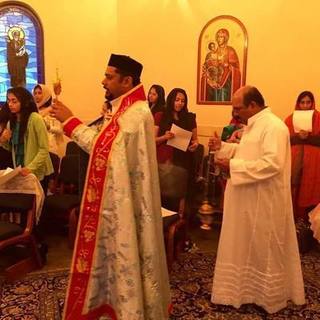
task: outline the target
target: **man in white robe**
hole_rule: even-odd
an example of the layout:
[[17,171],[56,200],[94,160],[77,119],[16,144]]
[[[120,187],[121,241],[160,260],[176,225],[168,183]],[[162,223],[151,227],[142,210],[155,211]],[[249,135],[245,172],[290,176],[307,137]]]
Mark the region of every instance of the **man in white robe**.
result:
[[72,320],[89,319],[146,320],[157,319],[161,320],[168,319],[168,310],[170,299],[168,276],[163,236],[159,186],[154,135],[153,119],[145,99],[144,89],[140,83],[141,64],[127,56],[112,54],[102,84],[106,91],[106,98],[112,102],[113,117],[104,124],[100,132],[85,125],[73,115],[71,111],[60,102],[56,101],[53,107],[54,116],[64,123],[64,132],[80,145],[90,156],[82,202],[77,236],[64,312],[64,319]]
[[230,305],[238,308],[243,304],[254,303],[262,307],[269,313],[273,313],[285,307],[288,300],[292,300],[295,304],[305,304],[304,288],[292,209],[290,189],[290,169],[291,165],[289,136],[287,128],[283,122],[271,112],[270,108],[264,106],[264,100],[260,92],[254,87],[247,86],[239,89],[234,95],[232,102],[234,112],[246,126],[239,144],[222,142],[217,135],[211,139],[209,146],[214,150],[218,150],[215,155],[215,164],[219,166],[230,175],[225,192],[223,218],[213,282],[212,303]]

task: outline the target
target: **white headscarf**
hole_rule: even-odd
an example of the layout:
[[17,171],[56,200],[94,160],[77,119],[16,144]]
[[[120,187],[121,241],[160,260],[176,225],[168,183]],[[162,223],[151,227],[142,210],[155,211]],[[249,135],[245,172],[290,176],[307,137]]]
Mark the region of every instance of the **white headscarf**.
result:
[[35,88],[40,87],[41,87],[42,93],[42,98],[40,102],[38,103],[36,103],[38,110],[43,106],[44,106],[46,102],[48,102],[51,97],[52,99],[52,95],[51,91],[48,86],[47,86],[43,84],[38,84],[33,88],[32,92],[34,96],[34,92]]

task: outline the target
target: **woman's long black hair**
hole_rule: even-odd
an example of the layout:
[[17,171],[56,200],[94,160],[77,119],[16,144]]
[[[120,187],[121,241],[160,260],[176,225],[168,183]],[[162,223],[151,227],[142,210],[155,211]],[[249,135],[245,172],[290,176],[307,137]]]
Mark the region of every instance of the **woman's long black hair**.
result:
[[[30,114],[33,112],[38,112],[36,104],[34,101],[33,95],[26,89],[22,87],[15,87],[7,90],[7,98],[9,93],[13,94],[16,98],[17,98],[21,105],[20,116],[19,142],[23,143],[26,130]],[[17,122],[17,118],[15,114],[11,113],[10,114],[10,127],[12,131],[15,127]]]
[[[163,87],[159,85],[155,84],[154,84],[150,87],[149,92],[150,92],[151,89],[154,89],[156,92],[158,96],[158,99],[151,111],[152,111],[152,114],[154,114],[157,112],[164,111],[165,101],[165,91]],[[151,109],[151,104],[149,101],[149,106]],[[149,93],[147,94],[149,95]]]
[[165,112],[161,120],[160,125],[159,132],[159,136],[162,136],[166,131],[170,129],[171,126],[174,121],[174,105],[177,94],[180,93],[184,95],[185,99],[185,103],[184,107],[178,114],[179,121],[180,120],[184,120],[185,116],[186,118],[188,114],[188,98],[185,90],[181,88],[175,88],[168,94],[167,98]]
[[10,111],[8,106],[6,102],[1,108],[0,111],[0,133],[6,127],[8,120],[9,122],[10,116]]

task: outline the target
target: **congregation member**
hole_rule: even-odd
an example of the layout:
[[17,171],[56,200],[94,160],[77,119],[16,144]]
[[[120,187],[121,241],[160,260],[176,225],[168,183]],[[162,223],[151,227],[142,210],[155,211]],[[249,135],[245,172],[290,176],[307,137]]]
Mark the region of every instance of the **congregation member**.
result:
[[[222,141],[230,143],[240,143],[241,137],[244,129],[244,125],[241,121],[238,114],[232,111],[232,118],[227,126],[223,127],[221,138]],[[213,190],[217,190],[220,198],[220,202],[219,207],[222,208],[224,193],[228,176],[222,171],[218,170],[214,167],[214,161],[211,161],[211,168],[210,170],[216,174],[216,178],[214,180],[215,185]],[[207,165],[208,156],[205,156],[205,162]],[[206,164],[205,167],[206,169]]]
[[7,105],[10,111],[8,126],[3,131],[0,137],[0,142],[1,146],[10,151],[12,155],[12,159],[14,167],[21,166],[21,175],[25,176],[32,172],[38,178],[45,192],[47,188],[48,177],[53,171],[53,169],[49,154],[48,139],[47,132],[44,121],[39,114],[31,93],[26,89],[22,87],[15,87],[7,90]]
[[64,312],[64,319],[95,319],[106,318],[122,320],[168,319],[168,309],[170,301],[170,295],[163,236],[159,186],[156,163],[156,152],[154,138],[154,123],[140,79],[142,64],[127,56],[112,54],[109,61],[102,84],[106,92],[105,96],[112,104],[113,115],[110,122],[99,132],[85,125],[60,101],[56,101],[53,107],[54,116],[64,123],[64,132],[90,154],[88,169],[81,208],[78,230]]
[[[189,175],[188,174],[192,165],[192,154],[198,147],[198,142],[196,118],[195,114],[188,111],[188,98],[185,90],[178,88],[174,88],[168,95],[166,102],[166,108],[164,113],[158,112],[155,117],[157,152],[161,193],[165,196],[170,196],[173,194],[177,197],[184,198],[187,193]],[[191,139],[188,147],[186,151],[183,151],[167,144],[167,142],[175,136],[171,129],[173,124],[192,133]]]
[[33,89],[33,94],[38,110],[39,114],[43,117],[48,133],[49,148],[49,152],[50,152],[59,156],[61,153],[60,149],[64,141],[63,134],[63,129],[61,123],[49,114],[52,110],[51,106],[52,102],[52,95],[51,91],[47,85],[41,84],[37,84]]
[[[0,146],[0,170],[4,170],[8,167],[13,167],[12,158],[11,152],[7,150]],[[10,118],[10,111],[7,104],[5,104],[1,107],[0,112],[0,135],[7,126],[7,124]]]
[[243,304],[253,303],[259,305],[269,313],[274,313],[287,306],[289,300],[298,305],[305,304],[304,287],[293,216],[290,189],[290,143],[288,130],[285,124],[271,112],[270,108],[265,106],[264,99],[256,87],[246,86],[236,90],[232,100],[233,110],[246,126],[243,133],[240,143],[226,143],[221,141],[217,134],[210,140],[209,146],[215,151],[215,164],[229,174],[225,194],[222,226],[219,243],[215,268],[211,301],[216,304],[231,305],[238,308]]
[[159,85],[155,84],[153,84],[150,88],[147,96],[149,107],[154,117],[157,112],[163,113],[165,109],[165,92],[163,87]]
[[[308,219],[308,212],[320,202],[320,129],[320,114],[315,108],[315,102],[314,95],[309,91],[303,91],[298,96],[295,107],[295,112],[288,117],[285,121],[290,131],[290,136],[292,160],[292,171],[291,175],[292,193],[292,198],[294,207],[295,219],[301,218],[306,222]],[[309,113],[310,124],[305,124],[310,127],[309,130],[299,128],[299,123],[297,118],[301,112],[305,114]]]
[[233,111],[232,113],[232,118],[229,124],[230,125],[225,126],[223,129],[221,136],[221,140],[223,141],[230,142],[239,143],[240,141],[244,126],[238,116],[235,115]]
[[3,130],[7,127],[7,124],[10,118],[10,111],[8,106],[6,103],[1,107],[0,108],[0,134],[1,134]]

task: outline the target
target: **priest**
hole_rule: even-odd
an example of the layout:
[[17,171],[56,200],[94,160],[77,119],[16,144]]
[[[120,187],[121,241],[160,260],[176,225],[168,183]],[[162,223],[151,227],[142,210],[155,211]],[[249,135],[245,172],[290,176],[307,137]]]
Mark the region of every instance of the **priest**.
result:
[[128,56],[112,54],[109,61],[102,84],[106,92],[106,99],[111,102],[113,114],[110,120],[105,122],[100,132],[85,125],[64,105],[59,101],[54,101],[53,112],[56,118],[64,123],[64,132],[90,155],[79,220],[78,229],[64,311],[64,320],[95,319],[115,319],[120,320],[167,319],[170,300],[169,287],[163,236],[159,186],[157,168],[153,121],[140,80],[142,65]]

